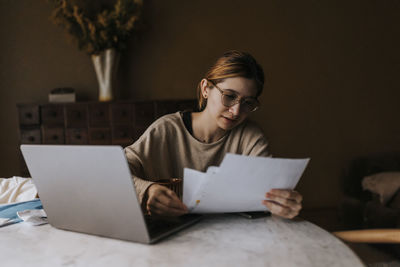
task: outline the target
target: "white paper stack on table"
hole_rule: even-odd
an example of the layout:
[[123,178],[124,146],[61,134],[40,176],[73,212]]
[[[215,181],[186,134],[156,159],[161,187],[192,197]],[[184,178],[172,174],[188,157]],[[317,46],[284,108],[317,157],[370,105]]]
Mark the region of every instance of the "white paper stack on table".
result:
[[283,189],[294,189],[306,167],[310,158],[302,159],[289,159],[247,156],[231,154],[227,154],[219,167],[210,166],[205,173],[187,168],[184,169],[183,189],[183,202],[187,206],[191,213],[211,213],[234,212],[259,211],[267,211],[268,209],[262,204],[262,200],[266,199],[265,193],[274,188]]

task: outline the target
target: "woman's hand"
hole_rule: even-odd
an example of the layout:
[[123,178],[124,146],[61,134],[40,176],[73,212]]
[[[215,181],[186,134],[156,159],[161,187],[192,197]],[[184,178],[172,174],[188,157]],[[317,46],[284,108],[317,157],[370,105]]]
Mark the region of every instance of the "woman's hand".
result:
[[188,212],[187,208],[181,201],[173,191],[164,186],[157,184],[153,184],[147,189],[147,194],[148,198],[147,199],[146,208],[150,215],[169,216],[179,216],[184,214]]
[[298,215],[302,207],[301,203],[302,201],[302,195],[294,190],[280,189],[273,189],[266,193],[267,200],[263,200],[263,204],[272,212],[270,213],[286,218],[291,219]]

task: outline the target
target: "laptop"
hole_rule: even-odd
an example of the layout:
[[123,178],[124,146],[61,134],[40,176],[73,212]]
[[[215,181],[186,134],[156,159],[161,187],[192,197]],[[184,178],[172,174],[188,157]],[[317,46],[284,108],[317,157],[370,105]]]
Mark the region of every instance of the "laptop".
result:
[[21,151],[38,192],[50,224],[56,228],[107,237],[142,243],[153,243],[198,221],[202,215],[190,214],[165,220],[156,219],[143,214],[134,186],[124,151],[120,146],[43,145],[21,145]]

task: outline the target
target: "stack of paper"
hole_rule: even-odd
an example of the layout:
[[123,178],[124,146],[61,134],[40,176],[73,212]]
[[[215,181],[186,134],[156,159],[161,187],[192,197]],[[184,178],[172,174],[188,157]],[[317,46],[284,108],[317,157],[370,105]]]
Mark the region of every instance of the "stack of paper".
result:
[[294,189],[306,167],[310,159],[287,159],[263,157],[246,156],[231,154],[227,154],[219,167],[209,167],[206,173],[186,168],[184,169],[183,192],[183,202],[189,209],[191,213],[239,212],[252,211],[261,211],[268,210],[261,202],[265,199],[265,193],[274,188],[283,189]]

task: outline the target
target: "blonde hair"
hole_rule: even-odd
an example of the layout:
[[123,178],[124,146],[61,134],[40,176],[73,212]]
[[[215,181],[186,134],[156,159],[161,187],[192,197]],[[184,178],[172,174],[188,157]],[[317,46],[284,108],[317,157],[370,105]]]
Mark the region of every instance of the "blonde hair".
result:
[[[214,64],[208,71],[205,75],[204,79],[208,81],[207,87],[212,88],[214,84],[218,84],[227,78],[238,77],[242,77],[254,80],[256,83],[257,89],[257,93],[256,97],[258,97],[262,92],[264,84],[264,73],[262,68],[250,54],[248,53],[235,50],[231,50],[223,54]],[[198,106],[200,111],[204,110],[207,104],[207,99],[202,95],[201,88],[201,83],[200,81],[197,87]]]

